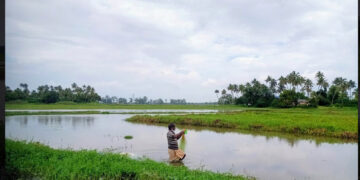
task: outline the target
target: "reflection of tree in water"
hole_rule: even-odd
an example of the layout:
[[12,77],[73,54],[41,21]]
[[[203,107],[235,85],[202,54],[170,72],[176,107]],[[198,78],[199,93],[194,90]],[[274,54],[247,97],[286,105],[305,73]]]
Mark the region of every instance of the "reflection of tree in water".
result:
[[94,117],[88,116],[38,116],[38,121],[39,123],[44,125],[61,126],[62,122],[65,121],[71,121],[72,126],[73,128],[80,127],[89,127],[93,125],[94,123]]
[[91,127],[94,123],[94,117],[86,116],[87,117],[81,116],[73,116],[71,120],[72,122],[72,126],[73,128],[80,127]]
[[26,127],[28,123],[28,117],[27,116],[23,116],[23,118],[22,119],[18,119],[20,123],[21,128],[22,127]]
[[19,123],[20,125],[20,127],[26,127],[28,123],[28,116],[17,116],[13,117],[5,118],[5,123],[7,124],[10,120],[13,121],[13,120]]
[[38,116],[38,121],[40,124],[47,125],[61,125],[61,122],[62,120],[60,116]]

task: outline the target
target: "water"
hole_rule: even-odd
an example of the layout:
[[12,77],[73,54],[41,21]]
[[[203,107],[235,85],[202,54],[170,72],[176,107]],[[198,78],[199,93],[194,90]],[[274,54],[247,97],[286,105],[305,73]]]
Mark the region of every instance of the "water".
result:
[[[8,112],[55,112],[72,112],[77,111],[75,112],[95,111],[103,112],[116,113],[163,113],[181,112],[192,113],[212,113],[221,112],[225,110],[218,110],[200,109],[196,110],[196,109],[189,110],[175,109],[59,109],[39,110],[34,110],[28,109],[30,110],[25,109],[23,110],[5,110]],[[242,111],[240,110],[235,110],[238,111]]]
[[[176,131],[180,128],[187,128],[188,132],[184,140],[179,140],[179,147],[183,147],[187,155],[183,162],[185,166],[194,169],[198,168],[215,171],[254,176],[260,179],[357,179],[358,144],[354,142],[347,142],[336,139],[305,137],[305,136],[298,137],[291,135],[272,133],[248,132],[244,131],[240,132],[229,129],[190,127],[179,127]],[[146,157],[166,163],[168,158],[166,137],[167,129],[166,125],[152,125],[128,122],[123,120],[133,115],[113,114],[106,115],[99,114],[95,115],[43,115],[21,116],[6,116],[6,137],[13,139],[37,141],[55,148],[90,149],[96,149],[102,151],[111,151],[117,153],[130,153],[134,158],[141,157]],[[123,138],[127,135],[131,135],[134,139],[128,140]]]

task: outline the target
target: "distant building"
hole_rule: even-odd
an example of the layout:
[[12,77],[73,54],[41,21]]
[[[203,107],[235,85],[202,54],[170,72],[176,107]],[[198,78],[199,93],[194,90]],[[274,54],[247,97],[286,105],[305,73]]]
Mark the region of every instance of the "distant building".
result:
[[298,99],[298,104],[301,105],[307,105],[310,103],[305,99]]

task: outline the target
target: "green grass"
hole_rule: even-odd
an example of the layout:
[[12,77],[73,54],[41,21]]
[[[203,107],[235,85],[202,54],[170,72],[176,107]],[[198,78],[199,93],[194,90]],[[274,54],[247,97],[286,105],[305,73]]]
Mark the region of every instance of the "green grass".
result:
[[126,139],[133,139],[133,136],[129,135],[123,137]]
[[241,107],[233,105],[171,105],[167,104],[159,105],[133,105],[135,104],[129,105],[111,104],[89,103],[66,103],[44,104],[22,103],[8,103],[8,101],[5,105],[5,109],[222,109],[220,110],[225,109],[223,110],[230,109],[230,110],[237,109],[241,109]]
[[79,151],[63,150],[58,150],[36,143],[28,143],[6,139],[6,171],[8,179],[25,178],[36,177],[34,178],[55,179],[140,179],[246,179],[245,177],[222,173],[216,173],[208,171],[195,170],[191,170],[183,166],[177,167],[171,166],[164,163],[156,162],[148,159],[138,160],[132,159],[124,155],[108,153],[99,153],[95,151],[83,150]]
[[220,113],[212,114],[199,114],[177,115],[171,115],[161,116],[157,115],[153,116],[145,115],[138,115],[127,119],[128,121],[150,123],[168,123],[173,122],[177,124],[213,127],[221,127],[257,131],[272,131],[299,134],[321,136],[333,137],[349,139],[358,139],[358,112],[357,108],[346,108],[324,107],[320,107],[318,108],[304,109],[300,108],[284,109],[276,109],[270,108],[246,110],[239,112]]

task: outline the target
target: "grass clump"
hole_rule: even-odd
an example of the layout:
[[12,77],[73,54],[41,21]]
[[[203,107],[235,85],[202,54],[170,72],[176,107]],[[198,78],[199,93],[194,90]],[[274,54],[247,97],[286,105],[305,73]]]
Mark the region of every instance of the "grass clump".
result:
[[358,132],[357,109],[353,108],[320,107],[316,109],[293,108],[291,109],[273,109],[271,108],[255,110],[246,110],[239,112],[220,113],[212,114],[196,114],[155,116],[143,115],[139,115],[131,117],[126,120],[134,122],[155,123],[168,123],[172,122],[183,125],[190,125],[211,127],[230,128],[257,131],[270,131],[283,132],[297,134],[321,136],[333,137],[347,139],[358,139]]
[[133,136],[129,135],[124,136],[124,138],[128,140],[130,139],[133,139]]
[[7,139],[5,147],[6,153],[6,172],[7,179],[15,179],[22,178],[27,179],[32,177],[46,179],[246,179],[246,177],[240,176],[235,176],[230,174],[216,173],[208,171],[192,170],[185,167],[176,167],[146,159],[140,160],[130,159],[129,156],[110,153],[99,153],[95,151],[83,150],[79,151],[63,150],[57,150],[38,143],[28,143],[20,141],[15,141]]

